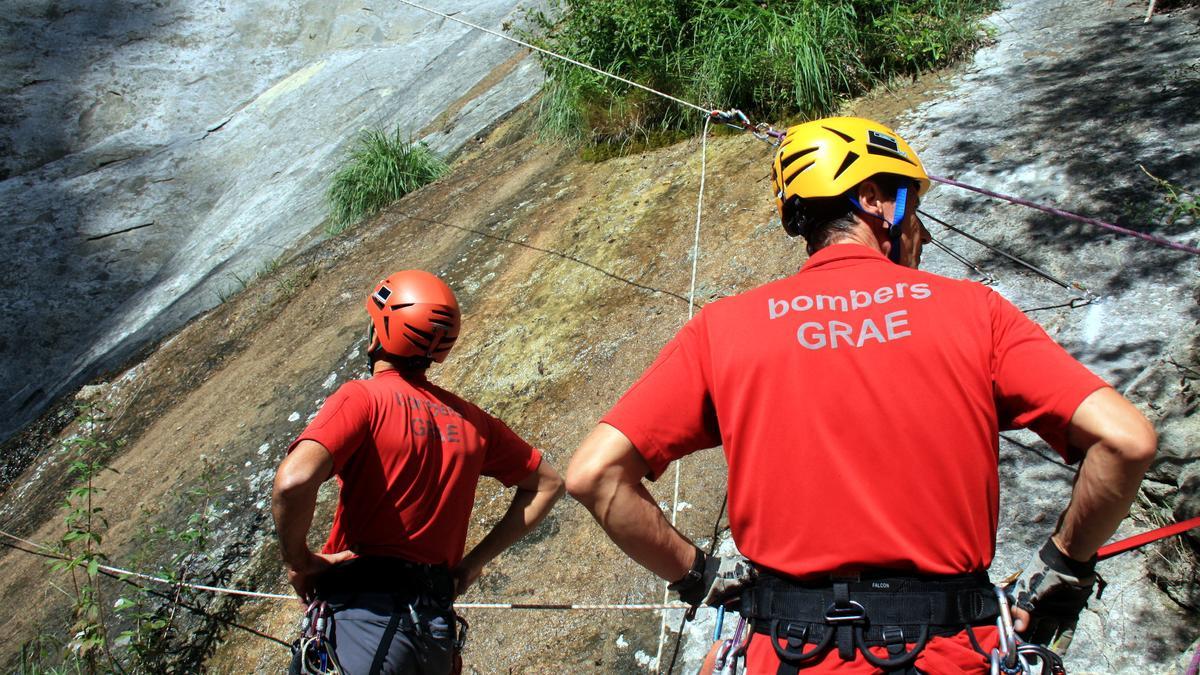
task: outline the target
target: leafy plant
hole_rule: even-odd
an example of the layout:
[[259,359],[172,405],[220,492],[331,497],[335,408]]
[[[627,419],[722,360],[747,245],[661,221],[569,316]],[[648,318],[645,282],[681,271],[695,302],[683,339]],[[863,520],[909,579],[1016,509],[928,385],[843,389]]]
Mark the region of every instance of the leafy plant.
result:
[[101,548],[108,524],[98,500],[103,490],[95,482],[102,473],[115,470],[104,464],[113,445],[102,437],[100,425],[106,418],[102,409],[93,403],[78,407],[78,433],[63,442],[63,447],[71,454],[69,472],[76,480],[65,501],[64,531],[59,540],[50,569],[67,576],[70,586],[61,590],[73,600],[74,621],[65,640],[47,632],[21,645],[16,672],[24,674],[124,672],[153,673],[188,672],[188,664],[180,665],[181,639],[176,628],[178,609],[186,603],[196,604],[195,592],[182,586],[205,561],[213,525],[217,519],[213,501],[220,492],[218,482],[228,476],[219,476],[211,462],[204,462],[199,486],[185,493],[183,511],[189,514],[181,528],[157,528],[152,534],[171,550],[169,580],[179,582],[169,600],[148,590],[117,598],[110,611],[100,579],[107,557]]
[[1148,172],[1143,165],[1139,167],[1159,188],[1163,194],[1165,203],[1164,208],[1160,209],[1160,215],[1165,214],[1166,223],[1172,224],[1181,217],[1189,218],[1193,221],[1200,219],[1200,199],[1196,195],[1195,191],[1190,191],[1167,180],[1159,178]]
[[[688,101],[710,107],[738,107],[756,119],[822,115],[835,110],[842,99],[889,78],[941,66],[964,54],[982,38],[977,18],[1000,4],[995,0],[793,0],[782,2],[735,0],[555,0],[549,12],[530,12],[531,27],[523,36],[538,45]],[[547,74],[541,104],[541,132],[554,140],[629,145],[667,130],[695,130],[702,117],[659,97],[544,55],[541,59]]]
[[347,162],[335,173],[328,195],[333,222],[327,231],[331,234],[339,233],[360,220],[375,214],[396,200],[445,174],[449,166],[425,145],[403,137],[397,128],[391,135],[383,131],[365,131],[360,134]]
[[95,479],[105,471],[116,471],[106,466],[104,458],[111,446],[99,436],[99,425],[105,418],[101,408],[93,404],[80,405],[77,422],[80,431],[62,444],[73,456],[68,471],[77,481],[64,503],[67,512],[64,518],[65,530],[58,543],[58,553],[63,558],[52,563],[52,570],[67,573],[71,583],[75,617],[73,637],[67,647],[89,672],[94,671],[101,657],[112,658],[106,636],[104,605],[99,579],[100,566],[107,560],[100,548],[108,523],[95,499],[102,490],[95,485]]

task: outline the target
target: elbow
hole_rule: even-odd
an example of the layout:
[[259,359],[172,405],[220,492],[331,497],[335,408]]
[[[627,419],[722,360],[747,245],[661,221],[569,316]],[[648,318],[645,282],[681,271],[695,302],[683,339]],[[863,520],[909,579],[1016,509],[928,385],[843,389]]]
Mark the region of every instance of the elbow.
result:
[[565,484],[565,491],[582,504],[588,506],[595,502],[604,476],[603,468],[584,462],[573,461],[568,468]]
[[1121,439],[1119,451],[1120,455],[1128,464],[1147,467],[1151,464],[1156,455],[1158,443],[1158,435],[1147,419],[1142,428],[1133,433],[1128,434],[1126,438]]
[[1112,456],[1125,465],[1133,469],[1139,468],[1143,471],[1150,466],[1157,452],[1158,436],[1150,422],[1143,417],[1138,424],[1129,426],[1103,440],[1103,444]]
[[273,504],[291,503],[301,499],[314,492],[319,483],[315,486],[313,477],[296,470],[290,465],[285,463],[278,470],[275,477],[272,490],[272,500]]

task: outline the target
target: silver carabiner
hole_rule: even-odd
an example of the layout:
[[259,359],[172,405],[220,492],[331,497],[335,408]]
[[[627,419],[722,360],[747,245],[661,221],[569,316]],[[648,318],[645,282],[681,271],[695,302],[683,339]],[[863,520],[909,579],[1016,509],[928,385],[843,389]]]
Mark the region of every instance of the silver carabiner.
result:
[[995,585],[994,589],[999,602],[1000,616],[997,621],[1000,637],[1000,653],[1004,660],[1004,667],[1007,672],[1013,672],[1018,666],[1018,660],[1017,637],[1013,625],[1012,618],[1008,603],[1008,596],[1001,587]]

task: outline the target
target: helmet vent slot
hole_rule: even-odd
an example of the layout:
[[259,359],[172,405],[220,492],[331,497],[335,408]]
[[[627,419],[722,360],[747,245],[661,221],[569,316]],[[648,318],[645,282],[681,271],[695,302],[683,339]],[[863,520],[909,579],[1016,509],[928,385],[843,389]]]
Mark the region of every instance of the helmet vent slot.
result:
[[816,163],[815,162],[809,162],[803,165],[789,176],[785,177],[784,182],[784,188],[788,187],[795,178],[805,171],[812,167]]
[[405,327],[414,333],[426,340],[433,340],[434,334],[424,331],[416,327],[409,323],[405,323]]
[[823,126],[823,128],[838,136],[842,139],[847,143],[851,143],[854,139],[850,136],[842,132],[827,126]]
[[850,151],[834,175],[834,180],[840,177],[859,157],[857,153]]
[[781,157],[780,164],[781,171],[785,169],[798,159],[804,156],[816,151],[817,147],[810,147],[782,158]]

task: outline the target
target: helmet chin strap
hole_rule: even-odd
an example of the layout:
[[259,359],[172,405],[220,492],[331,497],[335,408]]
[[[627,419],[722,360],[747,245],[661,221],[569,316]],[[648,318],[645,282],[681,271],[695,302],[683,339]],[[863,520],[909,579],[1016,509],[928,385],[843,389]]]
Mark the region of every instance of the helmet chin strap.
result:
[[888,258],[895,263],[900,265],[901,241],[902,230],[901,225],[907,213],[910,185],[904,184],[897,188],[895,213],[892,222],[880,215],[871,214],[864,209],[856,196],[847,195],[850,202],[862,214],[877,218],[888,226],[888,233],[891,245]]

